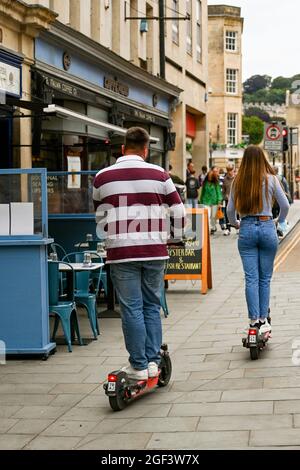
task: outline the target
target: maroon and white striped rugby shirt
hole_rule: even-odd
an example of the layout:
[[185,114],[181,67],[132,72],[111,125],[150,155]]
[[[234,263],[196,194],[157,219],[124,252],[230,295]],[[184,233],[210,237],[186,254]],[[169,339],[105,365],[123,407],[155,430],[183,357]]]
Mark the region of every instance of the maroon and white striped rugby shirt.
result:
[[119,158],[115,164],[100,171],[96,176],[94,181],[93,196],[96,212],[96,219],[98,223],[97,232],[99,237],[105,233],[108,263],[117,263],[124,262],[167,259],[168,255],[166,243],[170,236],[167,222],[171,218],[176,229],[182,233],[185,219],[185,209],[173,183],[166,171],[161,167],[145,162],[140,156],[128,155]]

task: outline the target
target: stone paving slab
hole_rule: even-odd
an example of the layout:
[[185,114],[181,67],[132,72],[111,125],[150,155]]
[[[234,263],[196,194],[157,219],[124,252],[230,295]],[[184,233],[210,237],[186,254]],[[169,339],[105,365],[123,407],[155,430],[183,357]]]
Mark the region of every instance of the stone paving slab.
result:
[[254,402],[250,401],[248,402],[217,403],[197,404],[195,407],[195,404],[175,404],[173,405],[169,414],[171,416],[194,416],[196,411],[198,416],[222,416],[245,415],[254,415],[258,414],[265,415],[273,415],[273,402]]
[[17,434],[19,435],[24,434],[33,434],[37,435],[39,434],[47,428],[53,423],[54,419],[19,419],[21,420],[16,420],[16,423],[9,429],[8,433]]
[[275,416],[255,415],[239,415],[241,416],[201,417],[197,430],[198,431],[241,430],[264,430],[289,428],[293,428],[293,419],[292,415],[279,415]]
[[[76,446],[80,441],[80,437],[70,437],[66,436],[62,438],[61,436],[57,437],[51,436],[38,436],[29,443],[23,448],[26,450],[72,450],[76,448]],[[0,444],[1,446],[1,441]]]
[[142,449],[146,448],[147,444],[151,437],[152,433],[139,433],[125,434],[127,433],[119,434],[107,434],[109,433],[100,436],[98,435],[90,435],[85,439],[81,441],[77,448],[83,450],[105,450],[109,449],[112,450],[116,449],[121,450]]
[[26,435],[10,434],[2,435],[1,433],[0,438],[0,450],[20,450],[24,448],[35,436],[34,434],[30,435]]
[[193,432],[195,433],[188,432],[184,433],[180,432],[178,433],[154,433],[147,447],[149,449],[202,449],[219,449],[247,447],[249,440],[249,431],[223,431],[221,432],[213,431],[211,432]]
[[252,431],[250,437],[250,445],[258,447],[267,446],[289,446],[293,445],[300,446],[300,434],[299,429],[287,429],[272,429],[272,432],[266,432],[265,430],[257,431]]

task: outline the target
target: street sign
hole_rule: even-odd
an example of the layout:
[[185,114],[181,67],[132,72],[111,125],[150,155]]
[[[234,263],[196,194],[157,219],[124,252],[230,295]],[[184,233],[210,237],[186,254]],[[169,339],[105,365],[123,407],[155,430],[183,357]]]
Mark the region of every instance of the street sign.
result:
[[282,136],[283,126],[280,124],[265,124],[265,128],[264,135],[265,133],[264,142],[264,149],[270,152],[281,152],[283,147],[283,134]]
[[291,134],[290,132],[291,138],[290,136],[291,141],[291,145],[296,146],[298,145],[298,138],[299,140],[298,132],[298,128],[290,128],[291,130]]

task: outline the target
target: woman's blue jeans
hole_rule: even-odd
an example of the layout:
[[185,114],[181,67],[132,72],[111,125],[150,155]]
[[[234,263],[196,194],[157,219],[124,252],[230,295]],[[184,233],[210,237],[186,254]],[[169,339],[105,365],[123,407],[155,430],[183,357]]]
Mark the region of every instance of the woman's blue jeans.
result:
[[254,218],[246,217],[241,222],[238,245],[239,252],[241,257],[245,276],[245,287],[249,318],[252,320],[267,318],[270,300],[270,287],[273,271],[274,262],[278,246],[278,240],[276,228],[273,220],[261,221]]
[[162,327],[160,314],[161,304],[160,302],[164,276],[165,261],[161,260],[154,260],[152,261],[128,262],[123,263],[111,264],[110,269],[111,277],[116,290],[121,309],[122,325],[126,348],[130,356],[129,361],[134,369],[140,370],[147,370],[149,362],[160,363],[160,349],[162,342]]

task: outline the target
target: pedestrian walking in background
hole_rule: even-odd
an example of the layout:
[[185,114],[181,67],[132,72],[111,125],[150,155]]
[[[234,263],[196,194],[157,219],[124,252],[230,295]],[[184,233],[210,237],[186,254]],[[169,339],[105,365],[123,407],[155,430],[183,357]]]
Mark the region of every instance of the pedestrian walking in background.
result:
[[202,187],[205,179],[207,175],[208,170],[207,166],[203,165],[201,171],[202,171],[200,175],[199,176],[199,183],[200,187]]
[[220,168],[219,171],[219,183],[221,187],[222,190],[222,188],[225,176],[225,172],[224,172],[223,168]]
[[[273,198],[278,202],[280,209],[278,222],[284,222],[289,210],[289,202],[272,168],[268,162],[263,151],[259,146],[250,145],[245,151],[239,171],[232,185],[227,210],[229,222],[234,226],[240,229],[238,247],[244,269],[246,286],[246,299],[251,327],[258,327],[261,333],[271,332],[271,327],[268,321],[268,317],[270,298],[270,287],[273,271],[274,262],[278,246],[278,239],[272,213]],[[237,213],[240,213],[241,223],[237,219]]]
[[231,226],[228,219],[227,210],[228,202],[232,184],[234,180],[235,175],[234,166],[233,164],[228,164],[226,168],[227,173],[225,175],[222,187],[223,202],[224,218],[224,230],[223,235],[226,236],[230,235],[231,231]]
[[169,175],[174,184],[177,191],[180,197],[182,202],[184,203],[185,201],[186,187],[184,182],[179,176],[175,175],[172,173],[173,169],[172,165],[169,165]]
[[199,194],[198,196],[198,191],[200,187],[198,179],[195,175],[196,172],[193,168],[190,173],[190,175],[187,179],[186,183],[187,193],[187,202],[188,206],[192,208],[196,208],[197,206],[198,200]]
[[[223,216],[220,218],[219,219],[219,224],[221,228],[221,229],[224,233],[226,229],[225,210],[225,203],[223,199],[222,204],[222,206],[221,211]],[[224,179],[225,177],[225,173],[223,169],[224,168],[220,168],[219,173],[219,183],[222,191]]]
[[200,199],[200,203],[207,207],[209,210],[210,224],[211,234],[214,234],[217,230],[216,221],[216,217],[218,209],[222,207],[222,193],[221,188],[219,182],[219,168],[215,166],[208,172],[208,174],[204,181],[201,193]]
[[191,175],[191,171],[195,170],[194,169],[194,165],[192,161],[189,161],[187,165],[186,172],[186,178],[187,178]]
[[[279,175],[279,168],[275,166],[274,165],[273,169],[276,176],[281,184],[284,191],[290,204],[292,203],[292,200],[288,183],[286,179],[283,175]],[[273,218],[275,219],[278,217],[280,209],[278,204],[275,200],[273,206],[272,210],[273,214]]]

